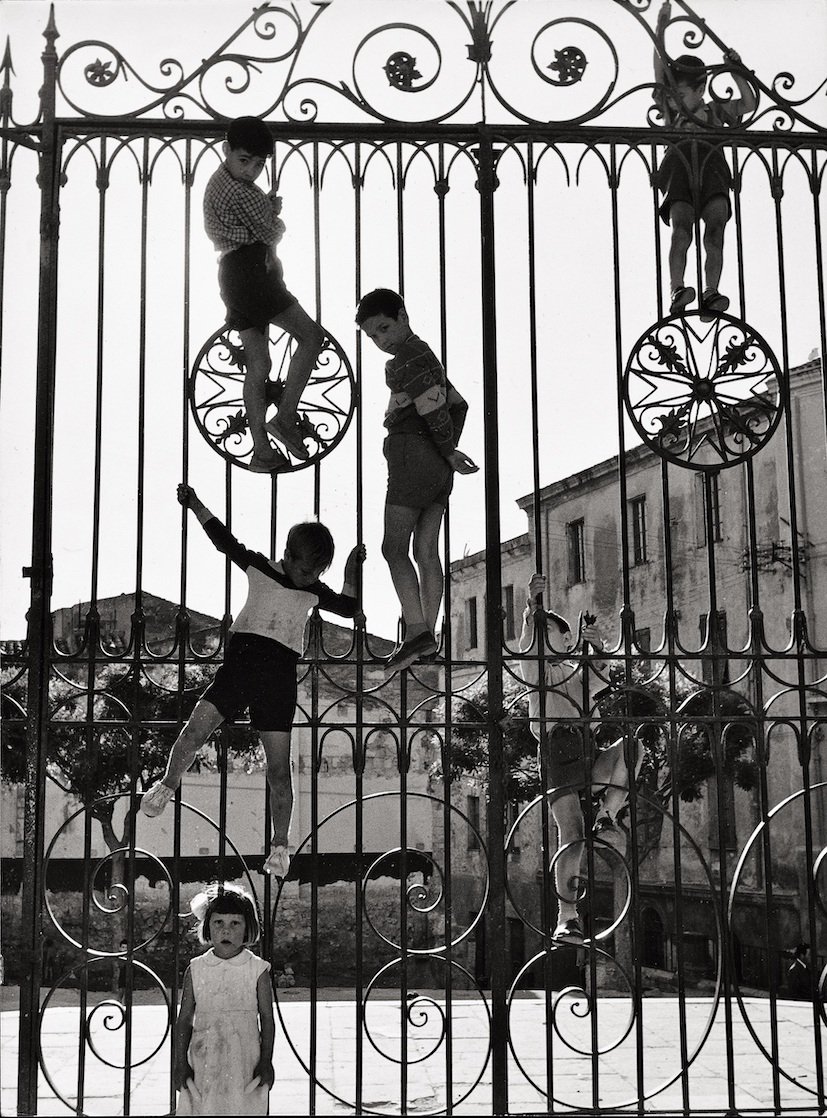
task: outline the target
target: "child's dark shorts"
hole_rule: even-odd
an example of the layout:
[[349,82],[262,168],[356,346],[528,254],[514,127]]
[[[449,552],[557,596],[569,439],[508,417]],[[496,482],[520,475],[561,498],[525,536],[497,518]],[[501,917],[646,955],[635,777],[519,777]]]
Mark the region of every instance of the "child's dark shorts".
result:
[[212,682],[201,697],[214,705],[226,721],[233,722],[249,706],[251,726],[260,731],[291,731],[297,700],[297,670],[298,654],[274,640],[257,634],[232,633],[229,640],[224,661]]
[[256,328],[266,333],[268,323],[296,303],[296,297],[289,292],[283,281],[283,269],[280,261],[272,256],[267,245],[259,242],[241,247],[223,256],[219,262],[219,284],[221,297],[226,307],[226,326],[240,330]]
[[[719,195],[726,199],[728,210],[727,221],[732,213],[729,196],[732,186],[732,175],[721,148],[694,140],[679,142],[674,149],[670,149],[658,171],[657,183],[659,190],[666,195],[659,209],[660,218],[669,225],[671,208],[675,202],[687,202],[699,216],[709,201]],[[697,165],[697,174],[693,170]]]
[[385,438],[383,449],[388,465],[387,504],[423,509],[433,504],[446,505],[453,486],[453,470],[447,461],[440,453],[430,436],[426,434],[393,432]]
[[567,726],[558,724],[546,735],[544,745],[546,765],[546,779],[548,787],[554,789],[548,797],[550,803],[572,792],[576,794],[591,786],[592,770],[596,755],[592,735],[589,735],[589,745],[584,747],[584,736],[582,727]]

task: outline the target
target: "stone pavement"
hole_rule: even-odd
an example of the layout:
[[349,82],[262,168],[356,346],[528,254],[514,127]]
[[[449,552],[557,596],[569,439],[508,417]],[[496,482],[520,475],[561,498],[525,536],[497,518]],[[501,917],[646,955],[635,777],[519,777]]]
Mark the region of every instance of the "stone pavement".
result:
[[[685,1090],[692,1113],[725,1112],[729,1107],[725,1007],[709,998],[687,998],[683,1047],[691,1063],[682,1078],[680,1007],[675,997],[645,997],[640,1019],[635,1021],[627,998],[599,998],[594,1017],[582,1001],[554,995],[550,1033],[555,1111],[576,1107],[611,1110],[635,1103],[641,1081],[649,1113],[682,1111]],[[357,1052],[356,1006],[339,991],[320,991],[314,1009],[304,990],[280,992],[276,1044],[276,1083],[269,1100],[273,1116],[311,1113],[309,1078],[298,1057],[309,1064],[312,1016],[316,1023],[316,1078],[315,1113],[323,1116],[354,1113],[357,1059],[363,1064],[360,1112],[402,1113],[401,1036],[404,1014],[393,991],[382,991],[368,1002],[361,1051]],[[759,1112],[801,1114],[817,1112],[816,1048],[812,1006],[804,1002],[777,1002],[777,1075],[773,1076],[771,1014],[768,1000],[752,997],[732,1006],[733,1091],[736,1113]],[[446,1101],[445,999],[441,992],[419,992],[407,1012],[406,1113],[426,1113],[444,1109]],[[454,1112],[459,1115],[491,1114],[491,1079],[488,1011],[478,997],[456,997],[450,1008]],[[510,1113],[546,1113],[546,1003],[542,992],[522,991],[510,1009]],[[130,1113],[137,1116],[169,1114],[169,1047],[165,1006],[145,1003],[140,991],[133,1009]],[[46,1008],[41,1041],[50,1084],[41,1072],[38,1112],[41,1116],[73,1113],[57,1094],[73,1103],[77,1095],[80,1014],[73,991],[60,991],[60,1002]],[[124,1071],[115,1066],[123,1063],[125,1032],[117,1008],[103,1006],[87,1015],[90,1043],[85,1052],[84,1115],[123,1115]],[[17,1017],[6,989],[1,1019],[3,1060],[0,1072],[0,1114],[16,1115]],[[588,1054],[595,1039],[601,1055],[594,1063]]]

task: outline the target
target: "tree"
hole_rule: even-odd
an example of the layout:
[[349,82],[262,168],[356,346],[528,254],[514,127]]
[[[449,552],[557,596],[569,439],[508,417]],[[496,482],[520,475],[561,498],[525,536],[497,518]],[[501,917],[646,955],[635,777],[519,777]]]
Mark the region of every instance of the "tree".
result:
[[[702,798],[706,782],[716,773],[715,751],[720,743],[722,775],[744,789],[755,788],[758,767],[752,754],[758,728],[755,715],[745,698],[732,690],[692,689],[688,683],[677,684],[677,698],[674,772],[671,760],[668,687],[659,679],[648,678],[634,665],[631,684],[626,682],[624,668],[618,664],[610,670],[611,689],[599,700],[599,721],[593,727],[598,746],[605,746],[627,734],[644,749],[637,787],[647,795],[637,801],[639,861],[659,842],[664,810],[669,810],[674,788],[682,801],[691,802]],[[431,776],[440,780],[447,769],[454,780],[465,774],[484,780],[487,774],[489,705],[487,679],[482,679],[475,687],[451,700],[450,764],[446,764],[449,752],[443,733],[432,734],[432,742],[441,754],[431,767]],[[506,801],[520,803],[534,798],[542,793],[537,755],[537,743],[529,728],[527,692],[523,686],[511,682],[504,687],[504,706],[508,713],[502,723]],[[436,711],[438,721],[444,721],[445,704]]]
[[[137,792],[144,790],[161,774],[181,721],[186,720],[215,669],[211,664],[187,665],[183,691],[180,687],[177,665],[139,665],[105,664],[95,672],[91,686],[83,677],[59,676],[50,685],[50,711],[47,752],[47,777],[65,792],[82,803],[100,824],[105,844],[111,853],[129,848],[140,800],[132,796],[128,802],[119,835],[115,821],[119,794],[128,792],[134,777]],[[25,781],[25,682],[21,679],[10,684],[3,694],[2,755],[2,779],[9,784]],[[223,737],[228,751],[249,770],[263,766],[260,744],[252,729],[233,729]],[[111,884],[124,882],[122,854],[111,859]],[[202,753],[201,765],[214,768],[219,762],[214,747]]]

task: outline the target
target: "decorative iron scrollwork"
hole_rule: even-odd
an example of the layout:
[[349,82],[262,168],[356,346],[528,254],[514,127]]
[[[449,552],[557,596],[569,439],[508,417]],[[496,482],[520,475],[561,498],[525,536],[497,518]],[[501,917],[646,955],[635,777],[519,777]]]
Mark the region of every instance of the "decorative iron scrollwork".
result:
[[723,314],[705,323],[698,311],[660,321],[646,331],[633,347],[625,369],[624,394],[627,410],[638,434],[655,453],[678,465],[698,471],[713,471],[739,464],[756,454],[770,440],[782,416],[785,387],[784,373],[767,342],[746,322]]
[[[217,331],[207,340],[195,360],[189,382],[189,396],[193,416],[201,433],[214,449],[232,464],[248,469],[253,447],[243,400],[245,353],[237,331],[224,328]],[[282,472],[292,472],[314,464],[331,452],[343,438],[353,415],[355,396],[355,384],[350,362],[338,342],[328,335],[301,398],[298,409],[303,439],[310,453],[307,460],[301,461],[288,454],[282,444],[276,444],[287,456],[289,463]],[[274,418],[284,388],[288,366],[295,346],[292,336],[271,325],[269,340],[274,377],[268,380],[266,388],[268,419]]]
[[587,59],[584,53],[577,47],[570,46],[554,51],[554,61],[549,64],[548,69],[558,76],[553,80],[555,84],[566,85],[574,84],[582,79],[587,63]]

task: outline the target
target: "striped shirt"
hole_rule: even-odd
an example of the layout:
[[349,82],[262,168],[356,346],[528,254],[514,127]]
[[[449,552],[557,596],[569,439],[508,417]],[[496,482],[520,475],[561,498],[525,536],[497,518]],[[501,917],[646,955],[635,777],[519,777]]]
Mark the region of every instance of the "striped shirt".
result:
[[412,333],[400,346],[398,351],[386,365],[385,376],[391,395],[383,424],[391,432],[421,432],[430,435],[443,457],[448,457],[456,448],[467,410],[467,403],[447,379],[444,368],[425,342]]
[[206,187],[203,202],[203,213],[206,233],[222,256],[242,246],[254,243],[277,244],[281,239],[285,230],[285,224],[277,214],[275,197],[267,194],[254,184],[234,179],[223,163],[211,176]]
[[248,597],[240,613],[231,626],[231,632],[256,634],[272,639],[298,655],[303,652],[306,623],[309,612],[315,606],[344,617],[353,617],[357,607],[356,598],[337,593],[319,580],[306,587],[297,588],[284,571],[281,562],[270,561],[262,554],[248,549],[238,541],[219,519],[212,517],[203,523],[205,532],[215,547],[246,572],[248,580]]

